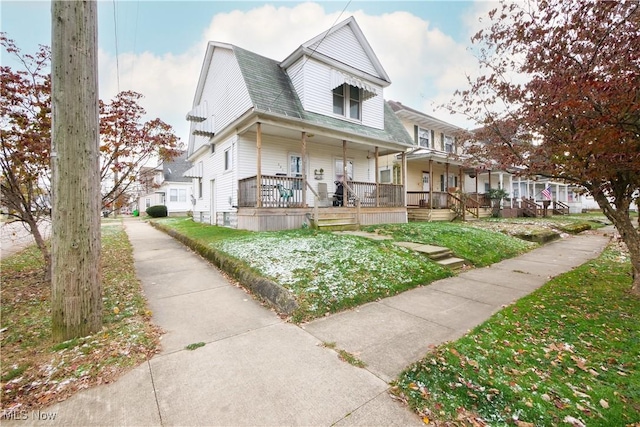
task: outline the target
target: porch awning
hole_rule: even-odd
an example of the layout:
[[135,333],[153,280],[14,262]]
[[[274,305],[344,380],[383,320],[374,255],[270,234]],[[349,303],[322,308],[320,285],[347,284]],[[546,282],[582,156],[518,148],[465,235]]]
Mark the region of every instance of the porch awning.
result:
[[207,117],[207,105],[206,100],[204,103],[197,106],[187,113],[186,120],[200,122],[204,121]]
[[202,162],[199,162],[199,163],[195,165],[183,173],[184,178],[185,177],[192,178],[202,178],[203,174],[203,167]]
[[215,133],[215,121],[213,115],[205,120],[200,122],[196,124],[193,133],[194,135],[207,136],[213,136]]
[[374,97],[378,94],[378,89],[374,86],[357,77],[335,70],[332,70],[332,76],[331,74],[332,84],[332,90],[339,86],[345,83],[362,89],[363,91],[363,97],[365,100]]

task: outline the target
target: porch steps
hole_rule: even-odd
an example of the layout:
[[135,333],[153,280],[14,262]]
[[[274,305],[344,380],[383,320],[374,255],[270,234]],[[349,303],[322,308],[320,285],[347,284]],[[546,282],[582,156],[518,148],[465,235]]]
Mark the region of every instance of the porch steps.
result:
[[341,230],[358,230],[359,228],[358,222],[355,214],[349,212],[341,213],[337,213],[320,213],[317,219],[312,216],[310,218],[316,228],[324,230],[332,230],[336,231]]
[[465,264],[465,260],[460,258],[454,257],[450,249],[442,247],[411,242],[394,242],[395,245],[407,248],[427,255],[431,259],[443,266],[455,270],[462,268]]

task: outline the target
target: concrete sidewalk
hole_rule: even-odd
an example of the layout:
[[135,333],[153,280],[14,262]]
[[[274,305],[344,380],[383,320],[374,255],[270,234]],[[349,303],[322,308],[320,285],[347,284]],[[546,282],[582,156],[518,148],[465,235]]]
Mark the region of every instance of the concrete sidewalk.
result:
[[[56,414],[55,420],[37,421],[37,413],[28,413],[28,421],[4,422],[8,425],[166,425],[204,426],[215,425],[385,425],[423,425],[420,419],[388,395],[389,383],[403,368],[422,357],[430,345],[457,338],[507,304],[541,286],[552,276],[569,270],[598,255],[610,239],[601,233],[572,237],[552,243],[520,257],[486,268],[468,271],[457,276],[346,312],[299,326],[284,322],[272,311],[263,307],[240,288],[233,285],[214,267],[168,236],[137,219],[129,219],[125,225],[133,246],[137,273],[144,287],[155,322],[165,330],[162,353],[125,375],[115,383],[89,389],[43,411]],[[339,360],[335,351],[322,346],[321,342],[335,342],[338,348],[349,351],[367,363],[367,369],[357,368]],[[205,346],[192,351],[185,350],[186,345],[203,341]]]

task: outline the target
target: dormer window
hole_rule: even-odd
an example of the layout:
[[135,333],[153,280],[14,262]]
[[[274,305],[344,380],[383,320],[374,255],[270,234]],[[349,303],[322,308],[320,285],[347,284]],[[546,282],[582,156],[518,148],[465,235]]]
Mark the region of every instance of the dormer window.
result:
[[344,116],[356,120],[361,120],[362,100],[362,96],[361,89],[355,86],[349,85],[345,83],[333,89],[333,113],[337,115]]

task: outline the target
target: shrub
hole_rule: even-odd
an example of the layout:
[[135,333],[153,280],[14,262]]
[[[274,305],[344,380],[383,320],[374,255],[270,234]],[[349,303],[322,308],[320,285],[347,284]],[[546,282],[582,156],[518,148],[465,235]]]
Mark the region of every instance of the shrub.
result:
[[154,205],[146,209],[146,213],[150,216],[156,218],[163,217],[167,217],[168,215],[167,207],[164,205]]

